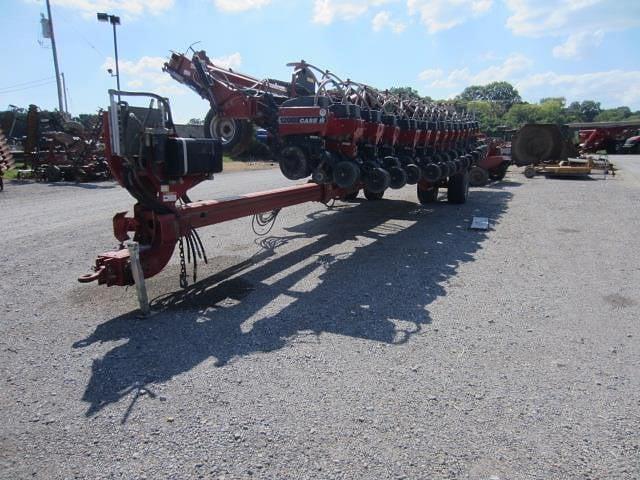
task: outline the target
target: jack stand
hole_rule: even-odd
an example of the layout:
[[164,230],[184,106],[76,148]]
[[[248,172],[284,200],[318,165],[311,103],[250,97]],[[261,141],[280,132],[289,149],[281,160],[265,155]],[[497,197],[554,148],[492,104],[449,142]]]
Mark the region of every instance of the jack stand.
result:
[[140,261],[139,250],[139,243],[130,240],[126,245],[129,252],[131,268],[141,312],[142,312],[142,317],[146,317],[150,316],[151,312],[150,304],[149,304],[144,275]]

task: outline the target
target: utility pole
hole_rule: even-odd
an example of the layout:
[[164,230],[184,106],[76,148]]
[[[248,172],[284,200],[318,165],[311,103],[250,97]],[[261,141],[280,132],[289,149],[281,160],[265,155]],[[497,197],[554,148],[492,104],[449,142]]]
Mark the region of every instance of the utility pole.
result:
[[62,82],[64,103],[65,113],[69,114],[67,98],[67,90],[65,76],[63,71],[61,74]]
[[63,105],[63,101],[62,88],[58,63],[57,54],[54,31],[50,4],[50,0],[46,0],[47,11],[48,17],[50,36],[52,47],[53,56],[55,73],[57,86],[59,109],[60,112],[64,112]]

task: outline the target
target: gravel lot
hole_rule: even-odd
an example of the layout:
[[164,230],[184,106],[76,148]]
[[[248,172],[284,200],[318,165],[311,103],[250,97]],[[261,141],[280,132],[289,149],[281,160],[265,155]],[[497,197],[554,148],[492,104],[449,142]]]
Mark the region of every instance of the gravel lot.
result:
[[[527,179],[515,169],[504,182],[474,190],[465,206],[441,204],[426,209],[415,204],[415,191],[409,186],[381,202],[338,203],[332,211],[321,205],[303,205],[283,211],[269,237],[255,238],[248,218],[201,230],[211,261],[201,272],[202,280],[185,292],[179,290],[177,261],[148,283],[157,313],[149,320],[136,319],[135,290],[78,284],[75,277],[86,272],[97,254],[115,245],[109,219],[133,204],[127,193],[113,184],[9,184],[0,196],[3,224],[0,254],[0,479],[133,478],[486,479],[640,479],[640,220],[640,155],[617,160],[624,169],[614,178],[587,180]],[[275,170],[225,174],[193,191],[193,199],[229,195],[290,184]],[[472,215],[490,216],[492,227],[488,233],[468,230]]]

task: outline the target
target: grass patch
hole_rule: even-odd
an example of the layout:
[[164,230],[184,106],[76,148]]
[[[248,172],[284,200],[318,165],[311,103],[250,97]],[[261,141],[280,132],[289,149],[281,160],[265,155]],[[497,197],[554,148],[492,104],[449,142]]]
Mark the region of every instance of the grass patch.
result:
[[6,180],[11,180],[16,179],[18,174],[18,170],[25,169],[27,168],[25,164],[21,163],[15,163],[14,166],[3,174],[3,178]]

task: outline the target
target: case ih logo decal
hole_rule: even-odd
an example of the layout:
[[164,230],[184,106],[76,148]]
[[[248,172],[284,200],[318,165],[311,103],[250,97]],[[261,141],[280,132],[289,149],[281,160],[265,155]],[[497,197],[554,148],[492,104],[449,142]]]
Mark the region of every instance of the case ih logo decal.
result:
[[322,117],[279,117],[279,124],[323,124],[326,122],[326,118]]

